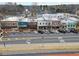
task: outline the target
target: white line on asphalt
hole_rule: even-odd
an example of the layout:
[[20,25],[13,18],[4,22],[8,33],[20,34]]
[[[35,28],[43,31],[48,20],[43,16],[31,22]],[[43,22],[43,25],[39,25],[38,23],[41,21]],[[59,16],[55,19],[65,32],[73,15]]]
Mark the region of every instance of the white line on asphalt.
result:
[[17,40],[18,40],[18,38],[14,38]]
[[63,37],[58,37],[58,41],[59,39],[60,43],[64,43],[65,41],[64,42]]
[[7,39],[10,40],[10,38]]
[[26,38],[21,38],[24,39]]
[[31,44],[31,42],[30,41],[26,41],[27,44]]

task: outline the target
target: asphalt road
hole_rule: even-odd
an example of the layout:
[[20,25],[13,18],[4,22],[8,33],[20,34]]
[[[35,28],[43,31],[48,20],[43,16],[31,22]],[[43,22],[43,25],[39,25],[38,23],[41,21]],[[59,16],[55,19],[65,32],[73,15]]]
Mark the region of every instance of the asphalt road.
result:
[[[10,41],[0,41],[0,44],[4,44],[5,43],[5,45],[8,45],[9,44],[69,43],[69,42],[71,43],[71,42],[74,42],[75,43],[75,42],[79,42],[79,34],[73,34],[71,33],[70,35],[68,32],[67,34],[27,34],[25,33],[25,34],[22,33],[22,34],[19,33],[19,34],[9,34],[8,36],[6,36],[6,39],[8,37],[10,39]],[[79,53],[79,51],[69,51],[69,52],[66,51],[61,51],[60,50],[58,51],[56,50],[56,51],[47,51],[42,53],[32,53],[32,52],[31,53],[27,53],[25,51],[22,51],[22,52],[14,52],[14,54],[13,54],[13,52],[10,52],[10,54],[9,55],[20,56],[20,55],[22,56],[22,55],[24,56],[25,55],[26,56],[26,55],[29,55],[29,56],[32,55],[32,56],[35,55],[36,56],[36,55],[47,55],[47,54],[56,54],[57,53],[58,54],[59,53],[60,54],[60,53]],[[35,39],[27,39],[27,37],[31,37],[32,38],[33,37],[34,38],[35,37]],[[14,40],[15,38],[21,37],[19,38],[20,40],[17,39],[17,40]],[[4,53],[4,55],[8,55],[7,53],[9,53],[8,51],[7,53]],[[22,38],[24,38],[23,40]],[[12,41],[11,41],[12,40]],[[2,55],[2,54],[1,55]]]
[[79,36],[79,34],[68,33],[64,34],[63,33],[57,34],[35,34],[31,33],[33,34],[27,33],[10,33],[4,37],[12,37],[10,38],[14,37],[12,38],[19,37],[38,37],[39,36],[40,37],[42,36],[46,37],[44,36],[49,37],[50,37],[54,36],[52,37],[57,36]]
[[[19,38],[20,40],[17,39],[18,40],[14,40],[12,39],[16,39],[15,38],[13,38],[9,37],[11,38],[9,39],[14,41],[0,41],[0,44],[4,44],[2,43],[9,44],[31,44],[44,43],[65,43],[69,42],[67,43],[72,42],[79,42],[79,34],[40,34],[42,35],[38,34],[37,35],[35,34],[28,34],[24,37],[23,38],[25,39]],[[28,37],[32,37],[30,38],[35,37],[35,39],[28,39],[27,41],[27,37]],[[17,38],[19,37],[15,37]],[[29,35],[30,36],[28,36],[28,35]],[[39,39],[39,37],[40,37],[40,38]]]

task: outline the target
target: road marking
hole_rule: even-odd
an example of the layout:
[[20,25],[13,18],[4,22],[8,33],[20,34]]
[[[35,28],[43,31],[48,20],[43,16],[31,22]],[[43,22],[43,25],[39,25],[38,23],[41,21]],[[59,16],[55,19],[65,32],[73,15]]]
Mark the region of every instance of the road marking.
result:
[[10,40],[10,38],[7,39]]
[[18,40],[18,38],[14,38],[17,40]]
[[26,40],[27,45],[28,44],[31,44],[30,40]]
[[24,39],[26,38],[21,38]]
[[61,43],[64,43],[64,40],[60,40]]
[[64,43],[65,41],[64,42],[63,37],[58,37],[58,41],[59,39],[60,43]]

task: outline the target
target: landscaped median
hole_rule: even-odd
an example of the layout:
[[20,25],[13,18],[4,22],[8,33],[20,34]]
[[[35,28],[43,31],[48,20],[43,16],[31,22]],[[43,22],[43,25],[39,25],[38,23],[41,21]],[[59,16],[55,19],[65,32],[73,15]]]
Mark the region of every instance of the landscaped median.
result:
[[0,52],[4,52],[13,51],[31,51],[44,50],[79,50],[79,43],[50,43],[52,44],[47,43],[45,44],[18,44],[6,45],[6,47],[2,46],[0,46]]

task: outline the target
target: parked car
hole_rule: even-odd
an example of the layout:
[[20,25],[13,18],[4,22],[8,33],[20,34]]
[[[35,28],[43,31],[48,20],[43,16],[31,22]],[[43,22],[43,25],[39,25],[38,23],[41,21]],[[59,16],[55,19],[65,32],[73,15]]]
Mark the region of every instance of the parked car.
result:
[[65,30],[57,30],[61,33],[67,33],[67,31]]
[[78,31],[74,29],[71,29],[70,32],[74,33],[78,33]]
[[53,33],[58,34],[60,32],[56,30],[52,31],[48,31],[53,34]]
[[45,34],[49,34],[50,32],[47,30],[43,31]]
[[39,32],[36,31],[32,31],[36,34]]
[[39,30],[38,33],[43,34],[44,32]]
[[49,33],[54,34],[54,32],[50,31],[49,32]]

